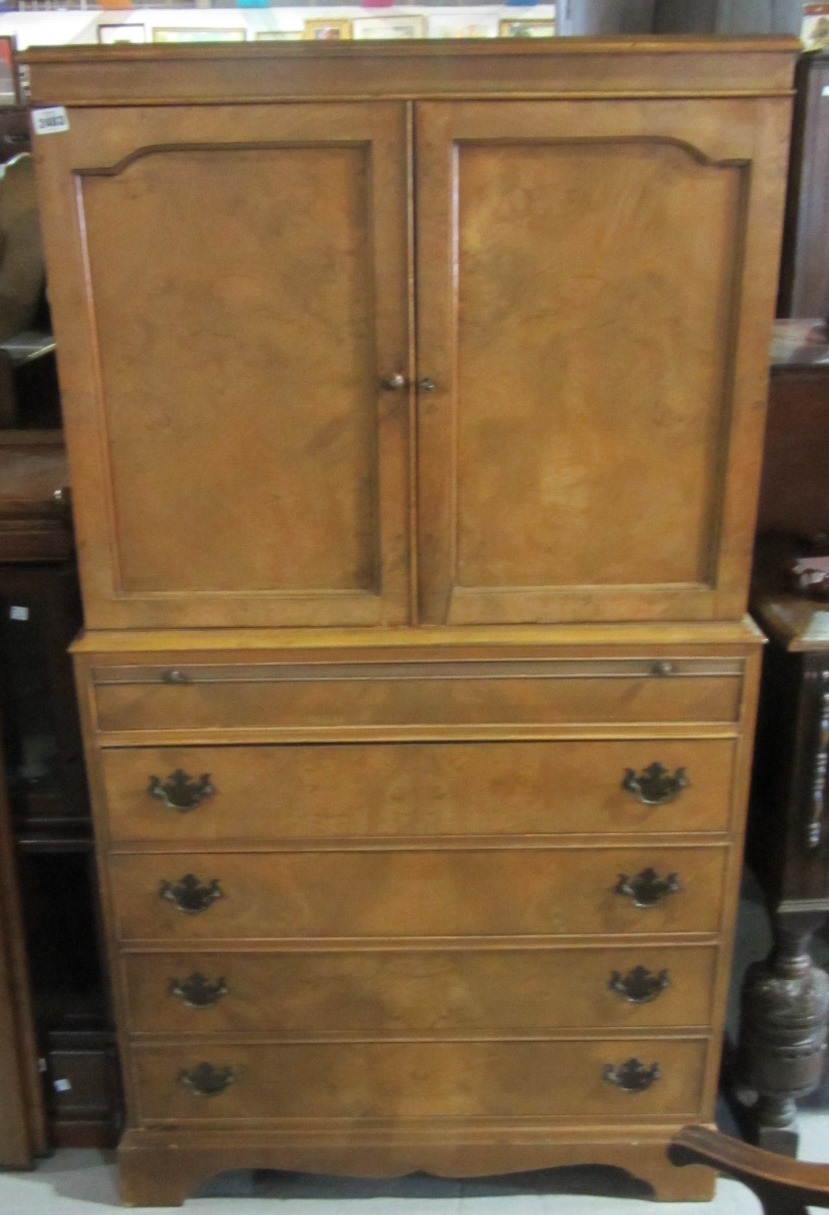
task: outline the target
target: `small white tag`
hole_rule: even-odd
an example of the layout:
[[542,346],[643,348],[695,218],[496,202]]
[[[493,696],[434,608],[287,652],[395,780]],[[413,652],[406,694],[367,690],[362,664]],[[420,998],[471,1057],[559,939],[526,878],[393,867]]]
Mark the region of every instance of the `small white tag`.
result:
[[829,96],[829,85],[824,85],[821,91],[821,96],[825,97]]
[[29,619],[29,608],[21,605],[12,605],[9,609],[9,619],[17,621],[25,621]]
[[41,1073],[45,1073],[47,1070],[47,1060],[43,1057],[38,1057],[38,1068]]
[[65,107],[60,106],[32,110],[31,114],[34,133],[39,135],[69,131],[69,121]]
[[55,1080],[53,1085],[56,1092],[66,1092],[72,1090],[72,1085],[70,1080],[64,1078]]

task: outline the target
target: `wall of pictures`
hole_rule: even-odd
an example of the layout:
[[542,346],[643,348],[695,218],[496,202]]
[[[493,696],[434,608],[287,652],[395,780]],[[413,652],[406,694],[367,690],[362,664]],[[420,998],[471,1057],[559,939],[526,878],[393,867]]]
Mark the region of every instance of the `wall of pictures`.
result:
[[0,0],[0,35],[14,36],[20,50],[29,46],[103,42],[230,41],[367,38],[538,37],[579,34],[727,34],[800,33],[806,49],[829,49],[829,5],[792,0],[503,0],[499,3],[469,0],[431,0],[431,4],[397,3],[392,0],[215,0]]
[[151,7],[134,3],[128,7],[110,7],[123,0],[108,0],[99,8],[79,7],[81,0],[46,11],[25,9],[22,4],[43,4],[53,0],[21,0],[21,10],[12,12],[0,2],[0,35],[13,36],[19,51],[31,46],[56,45],[233,41],[383,39],[490,37],[548,37],[555,33],[555,7],[554,3],[486,4],[471,5],[447,2],[429,5],[381,5],[369,0],[364,4],[310,3],[272,3],[241,7],[208,7],[207,3],[171,6],[155,4]]

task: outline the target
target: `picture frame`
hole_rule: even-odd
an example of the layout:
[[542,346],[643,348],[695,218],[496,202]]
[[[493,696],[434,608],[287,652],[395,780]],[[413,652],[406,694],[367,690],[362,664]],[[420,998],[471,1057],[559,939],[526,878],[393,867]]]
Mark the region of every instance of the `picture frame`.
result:
[[548,20],[534,19],[509,18],[499,20],[499,37],[520,38],[528,38],[551,37],[555,35],[555,23],[553,19]]
[[304,22],[303,38],[318,41],[339,41],[352,39],[352,21],[345,19],[311,19]]
[[498,17],[494,12],[491,16],[480,13],[475,14],[446,12],[438,14],[429,14],[427,21],[428,37],[438,39],[471,38],[489,38],[498,36]]
[[207,27],[154,27],[152,39],[154,43],[198,43],[221,42],[243,42],[247,40],[247,32],[245,28]]
[[365,39],[378,40],[382,39],[403,40],[425,38],[427,30],[426,19],[421,15],[412,15],[366,17],[356,18],[352,21],[354,39]]
[[16,41],[14,35],[2,35],[0,39],[0,106],[13,106],[21,104],[20,85],[16,60]]
[[800,34],[800,38],[805,51],[813,51],[826,52],[829,48],[829,4],[816,4],[804,4]]
[[134,44],[142,44],[146,42],[146,28],[142,25],[120,23],[122,24],[102,24],[97,27],[98,42],[103,45]]

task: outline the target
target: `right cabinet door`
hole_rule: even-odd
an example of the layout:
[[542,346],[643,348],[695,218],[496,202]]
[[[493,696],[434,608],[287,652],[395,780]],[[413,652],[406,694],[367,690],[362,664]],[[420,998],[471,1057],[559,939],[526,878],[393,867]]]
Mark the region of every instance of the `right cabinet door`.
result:
[[733,618],[742,615],[752,542],[783,195],[789,107],[784,98],[425,102],[416,106],[419,557],[421,620],[452,623]]

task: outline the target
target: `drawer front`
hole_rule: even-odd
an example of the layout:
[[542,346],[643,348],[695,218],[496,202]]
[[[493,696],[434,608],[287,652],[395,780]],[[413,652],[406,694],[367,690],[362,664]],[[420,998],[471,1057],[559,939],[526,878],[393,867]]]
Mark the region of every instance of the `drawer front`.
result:
[[[644,848],[634,849],[586,848],[555,850],[404,850],[112,855],[109,862],[118,933],[122,939],[175,940],[302,938],[533,935],[677,932],[712,932],[718,929],[727,849],[718,847]],[[638,907],[630,895],[615,891],[622,875],[636,884],[643,899],[656,898],[665,882],[674,873],[679,889],[650,906]]]
[[592,949],[381,950],[262,953],[177,953],[127,955],[121,958],[132,1033],[222,1034],[251,1032],[302,1037],[326,1032],[519,1031],[585,1027],[700,1027],[708,1025],[717,954],[715,947],[604,947]]
[[101,753],[111,835],[117,840],[273,840],[296,838],[533,834],[597,832],[724,831],[729,823],[734,747],[730,740],[630,740],[621,741],[339,744],[185,748],[115,748]]
[[[206,1044],[199,1047],[134,1047],[132,1062],[138,1085],[140,1119],[144,1122],[203,1121],[232,1119],[319,1118],[542,1117],[579,1116],[604,1118],[695,1115],[701,1108],[706,1047],[698,1040],[627,1039],[579,1042],[362,1042],[264,1045]],[[605,1078],[608,1067],[619,1070],[635,1058],[648,1070],[657,1063],[660,1075],[645,1091],[625,1091]],[[229,1080],[225,1089],[212,1095],[192,1091],[188,1084],[204,1088],[216,1087]],[[206,1063],[212,1071],[196,1070]]]
[[162,667],[96,667],[93,672],[96,725],[100,732],[273,729],[294,733],[321,731],[345,735],[358,729],[433,729],[438,727],[531,726],[610,722],[734,722],[740,714],[742,661],[714,658],[664,662],[644,660],[565,660],[516,662],[299,665],[269,664]]

